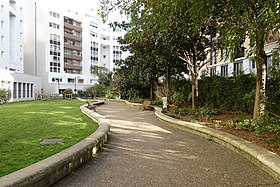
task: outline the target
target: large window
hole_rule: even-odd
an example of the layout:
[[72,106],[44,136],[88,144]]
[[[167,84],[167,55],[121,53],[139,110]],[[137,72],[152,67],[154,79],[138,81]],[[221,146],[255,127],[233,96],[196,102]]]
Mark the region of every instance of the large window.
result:
[[91,49],[90,47],[91,53],[91,64],[93,65],[97,65],[98,63],[98,43],[92,41],[91,44]]
[[120,50],[120,46],[113,46],[113,62],[116,63],[120,61],[122,57],[122,51]]
[[61,65],[60,60],[60,36],[55,34],[50,34],[50,72],[53,72],[60,73],[60,69]]

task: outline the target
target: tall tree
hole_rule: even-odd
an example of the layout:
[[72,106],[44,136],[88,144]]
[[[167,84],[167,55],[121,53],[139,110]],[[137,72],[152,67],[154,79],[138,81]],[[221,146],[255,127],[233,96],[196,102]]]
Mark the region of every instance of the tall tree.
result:
[[[198,27],[194,22],[189,11],[192,5],[189,0],[172,1],[172,0],[161,1],[153,0],[146,1],[136,0],[125,1],[117,0],[115,5],[131,15],[130,18],[130,27],[129,34],[131,43],[135,42],[152,47],[156,57],[158,64],[162,64],[166,66],[166,70],[167,84],[172,70],[170,67],[180,67],[173,62],[180,62],[182,66],[186,66],[184,72],[190,72],[192,83],[192,103],[193,108],[197,107],[198,87],[198,80],[199,72],[206,63],[207,65],[206,58],[209,51],[207,50],[211,44],[209,34],[211,30],[209,26],[203,25]],[[152,40],[155,43],[147,43],[147,38]],[[184,61],[176,60],[173,59],[181,59]],[[127,2],[131,3],[130,6]]]
[[266,104],[266,67],[266,54],[264,50],[264,47],[269,35],[279,31],[280,25],[280,4],[278,0],[226,0],[222,1],[210,0],[192,0],[194,5],[192,10],[193,16],[196,19],[201,23],[210,18],[217,21],[219,33],[218,37],[223,44],[229,51],[233,55],[237,47],[248,37],[250,40],[250,48],[248,49],[249,55],[253,55],[255,57],[257,73],[256,74],[256,88],[254,110],[254,118],[256,118],[264,113]]

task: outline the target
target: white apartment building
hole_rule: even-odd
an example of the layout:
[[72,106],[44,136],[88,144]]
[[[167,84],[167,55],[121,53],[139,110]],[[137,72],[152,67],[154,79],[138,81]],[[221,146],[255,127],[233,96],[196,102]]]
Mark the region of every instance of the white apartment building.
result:
[[76,92],[79,90],[83,90],[96,84],[98,80],[97,76],[91,74],[90,69],[92,65],[102,66],[107,68],[112,71],[116,68],[113,62],[125,58],[125,54],[120,50],[120,46],[116,39],[123,36],[124,32],[120,30],[113,31],[109,26],[101,22],[95,12],[91,11],[85,12],[78,12],[70,10],[63,10],[53,7],[49,7],[41,1],[32,0],[28,0],[25,4],[26,11],[24,15],[25,20],[24,30],[25,52],[24,56],[25,62],[25,71],[30,74],[36,76],[40,76],[42,80],[42,91],[46,94],[61,94],[65,89],[70,88]]
[[[255,73],[256,71],[256,66],[255,61],[253,55],[252,57],[248,57],[248,52],[250,39],[246,39],[244,43],[241,44],[241,46],[242,50],[238,51],[235,55],[234,60],[230,60],[229,58],[225,59],[224,58],[225,54],[225,50],[218,49],[216,50],[212,50],[212,56],[210,62],[211,63],[207,66],[209,75],[231,76],[234,74],[245,73],[243,74]],[[267,56],[266,62],[267,64],[267,71],[269,71],[269,67],[271,67],[272,63],[272,56],[273,50],[275,50],[278,46],[278,40],[280,36],[280,34],[275,34],[277,35],[271,35],[265,45],[264,49]]]
[[11,94],[11,101],[31,100],[35,98],[35,93],[41,89],[41,81],[39,77],[32,76],[24,74],[24,53],[23,30],[23,7],[21,1],[13,0],[1,0],[0,3],[0,89],[10,90]]

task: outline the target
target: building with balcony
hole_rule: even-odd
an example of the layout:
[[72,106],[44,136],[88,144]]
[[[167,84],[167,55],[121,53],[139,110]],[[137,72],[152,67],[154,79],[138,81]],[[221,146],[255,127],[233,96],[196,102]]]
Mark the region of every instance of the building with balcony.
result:
[[[206,69],[207,69],[209,75],[230,76],[234,74],[238,74],[243,73],[247,74],[256,72],[256,66],[254,58],[254,56],[248,57],[248,52],[250,39],[246,39],[238,48],[235,53],[233,60],[228,59],[230,58],[224,59],[226,51],[225,49],[212,49],[212,53],[210,55],[210,62]],[[273,50],[278,47],[278,41],[280,37],[280,34],[274,34],[276,35],[271,35],[267,41],[264,49],[267,57],[266,60],[267,67],[270,67],[272,64],[272,56]],[[267,71],[269,71],[269,68],[267,68]]]
[[116,39],[124,35],[124,31],[120,30],[115,31],[107,25],[102,23],[95,12],[90,9],[86,12],[81,12],[69,10],[64,10],[59,7],[46,6],[47,1],[28,0],[25,4],[25,8],[32,11],[28,11],[25,15],[25,21],[27,19],[25,37],[26,51],[24,56],[26,61],[25,67],[29,74],[38,75],[42,78],[42,88],[45,94],[61,94],[65,89],[69,88],[75,91],[84,90],[92,86],[97,83],[98,79],[97,75],[92,75],[90,70],[93,65],[105,67],[112,71],[117,67],[113,63],[126,57],[120,49],[120,45]]
[[0,89],[5,89],[10,91],[11,95],[11,101],[15,101],[32,100],[35,98],[35,93],[40,92],[41,86],[41,80],[39,77],[26,74],[24,70],[24,31],[23,27],[24,23],[24,19],[23,6],[19,0],[1,0],[0,5]]

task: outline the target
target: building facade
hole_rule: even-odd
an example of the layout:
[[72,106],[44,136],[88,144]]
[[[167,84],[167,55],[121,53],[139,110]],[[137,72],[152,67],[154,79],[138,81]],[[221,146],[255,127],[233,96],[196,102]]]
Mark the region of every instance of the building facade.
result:
[[[248,57],[249,50],[250,46],[250,40],[246,38],[245,42],[240,45],[240,50],[235,53],[233,61],[228,58],[224,58],[225,56],[226,51],[223,49],[214,49],[212,50],[212,54],[210,56],[210,62],[206,69],[207,69],[208,73],[208,75],[231,76],[235,74],[239,74],[242,73],[247,74],[256,72],[256,66],[254,58],[254,56]],[[280,33],[275,35],[271,35],[267,41],[265,45],[264,51],[265,51],[267,57],[266,60],[267,67],[267,71],[269,71],[271,66],[272,66],[272,54],[274,50],[278,47],[278,41],[280,37]]]
[[10,91],[11,95],[11,101],[31,100],[35,98],[35,93],[41,89],[41,81],[39,77],[31,76],[24,73],[24,53],[23,26],[24,22],[23,13],[23,7],[21,1],[11,0],[1,0],[0,5],[0,89],[5,89]]
[[25,50],[24,58],[25,60],[25,70],[30,74],[41,77],[42,81],[42,89],[45,94],[61,94],[65,89],[69,88],[76,92],[79,90],[84,90],[92,86],[98,82],[98,76],[91,74],[91,66],[95,65],[105,67],[112,71],[116,68],[114,62],[125,57],[116,39],[123,36],[124,32],[120,30],[113,31],[108,25],[102,23],[98,18],[95,12],[90,10],[87,12],[79,12],[68,10],[55,9],[53,6],[49,8],[43,3],[39,3],[34,0],[30,0],[25,2],[25,9],[32,10],[25,13],[24,18],[29,22],[24,26]]

